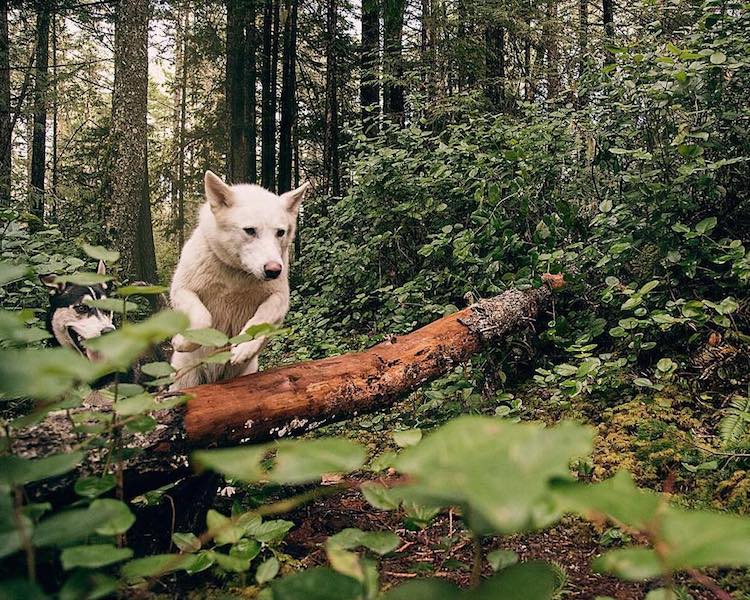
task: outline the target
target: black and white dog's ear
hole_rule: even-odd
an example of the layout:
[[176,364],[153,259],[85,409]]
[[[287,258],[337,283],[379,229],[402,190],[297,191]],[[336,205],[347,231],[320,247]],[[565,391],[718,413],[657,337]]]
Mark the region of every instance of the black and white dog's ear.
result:
[[106,273],[106,266],[103,260],[100,259],[97,268],[97,274],[101,275],[105,275]]
[[57,276],[56,274],[46,274],[39,276],[41,283],[45,285],[51,292],[62,292],[67,284],[56,282]]
[[204,177],[205,194],[213,212],[232,205],[233,197],[231,189],[225,182],[211,171],[207,170]]
[[311,186],[311,182],[307,182],[293,190],[283,193],[281,197],[288,211],[294,214],[298,212],[300,205]]

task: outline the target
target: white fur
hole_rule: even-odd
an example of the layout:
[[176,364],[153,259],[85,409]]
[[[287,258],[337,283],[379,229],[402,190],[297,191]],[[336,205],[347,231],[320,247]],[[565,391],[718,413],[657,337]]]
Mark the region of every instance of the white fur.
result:
[[[242,185],[228,186],[209,170],[205,176],[206,203],[201,208],[197,227],[184,247],[173,278],[170,295],[172,307],[189,316],[191,329],[213,327],[231,337],[242,333],[250,326],[265,323],[280,325],[288,310],[289,294],[288,279],[289,249],[295,234],[297,213],[308,184],[279,196],[256,185]],[[171,365],[179,372],[173,390],[256,372],[258,367],[258,356],[265,343],[265,337],[235,345],[231,349],[231,362],[226,365],[203,365],[193,368],[208,351],[178,335],[173,340],[174,351]],[[282,273],[275,279],[267,279],[264,269],[280,267]]]

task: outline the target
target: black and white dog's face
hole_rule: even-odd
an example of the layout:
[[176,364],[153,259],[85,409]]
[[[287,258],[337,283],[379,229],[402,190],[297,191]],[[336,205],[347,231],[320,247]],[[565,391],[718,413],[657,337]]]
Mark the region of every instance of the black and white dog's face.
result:
[[[55,283],[56,274],[40,276],[41,281],[51,290],[50,305],[46,320],[48,330],[60,346],[73,348],[91,360],[98,360],[97,353],[86,347],[86,341],[115,330],[111,313],[88,305],[86,301],[106,298],[107,284],[87,286]],[[100,261],[97,273],[104,274],[106,270],[104,263]]]

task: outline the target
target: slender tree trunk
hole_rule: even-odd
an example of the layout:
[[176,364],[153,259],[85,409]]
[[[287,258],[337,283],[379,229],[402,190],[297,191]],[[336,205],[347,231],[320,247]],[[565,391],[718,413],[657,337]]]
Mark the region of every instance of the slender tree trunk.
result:
[[578,15],[579,19],[579,28],[578,32],[579,44],[579,58],[578,73],[579,77],[582,77],[584,73],[587,60],[586,56],[588,52],[588,4],[589,0],[579,0],[579,11]]
[[547,62],[548,97],[553,98],[558,94],[560,82],[558,67],[559,53],[557,35],[557,15],[558,13],[557,0],[547,0],[546,20],[543,35],[546,48]]
[[245,51],[245,23],[244,0],[227,0],[226,51],[226,92],[229,126],[228,178],[231,183],[246,183],[248,179],[246,169],[248,162],[248,149],[246,144],[245,125],[245,99],[246,87],[245,68],[246,64]]
[[12,135],[11,101],[10,90],[9,38],[8,21],[8,0],[0,0],[0,206],[10,205],[11,175]]
[[42,1],[37,4],[36,37],[36,56],[34,102],[33,131],[32,140],[30,189],[31,211],[42,223],[44,220],[45,197],[46,145],[47,97],[48,79],[50,16],[50,8],[48,2]]
[[326,110],[324,156],[324,165],[326,176],[326,191],[335,196],[340,195],[340,167],[339,144],[338,85],[337,56],[335,43],[336,39],[338,14],[337,9],[337,0],[328,0],[327,11],[326,68]]
[[181,59],[180,82],[180,105],[179,128],[178,171],[177,212],[178,245],[180,250],[183,246],[185,241],[185,188],[186,182],[185,173],[186,127],[188,72],[188,35],[190,19],[190,9],[186,6],[182,28],[182,34],[180,55]]
[[397,123],[403,125],[405,117],[405,93],[403,85],[403,67],[402,44],[404,13],[406,0],[383,0],[384,46],[384,68],[386,79],[384,86],[384,113]]
[[297,109],[296,102],[296,49],[298,0],[284,0],[286,17],[284,25],[281,104],[281,112],[279,142],[278,192],[283,193],[292,189],[293,135],[293,129],[296,118]]
[[362,34],[361,49],[361,73],[360,96],[362,127],[365,134],[371,137],[377,134],[379,128],[378,124],[380,108],[380,95],[378,71],[379,63],[380,30],[379,19],[379,0],[362,0],[361,9]]
[[256,14],[256,0],[245,0],[246,4],[245,39],[246,45],[245,55],[246,63],[245,69],[246,77],[245,106],[245,129],[246,145],[248,149],[248,163],[246,172],[251,183],[257,183],[257,156],[256,93],[257,71],[256,61],[257,49]]
[[155,280],[155,256],[151,223],[147,161],[148,31],[150,11],[149,0],[119,0],[115,14],[115,72],[111,129],[112,161],[110,166],[111,200],[106,205],[109,240],[121,253],[119,264],[122,276],[151,281]]
[[57,16],[55,12],[52,15],[52,60],[53,82],[52,105],[53,118],[52,137],[52,157],[51,180],[51,218],[53,222],[57,222],[57,215],[58,171],[58,68],[57,45],[58,40],[57,21]]
[[486,30],[486,75],[488,83],[487,92],[488,96],[496,106],[502,106],[504,102],[505,62],[505,32],[504,28],[495,23],[491,23]]
[[615,43],[614,36],[614,16],[615,0],[603,0],[602,4],[603,14],[605,62],[606,64],[610,64],[614,63],[614,54],[607,48]]
[[272,74],[272,70],[274,62],[272,57],[273,43],[274,0],[265,0],[264,8],[263,33],[262,84],[262,102],[261,125],[262,132],[261,173],[261,184],[268,189],[274,189],[275,165],[275,125],[274,102],[276,91],[274,86],[275,80]]

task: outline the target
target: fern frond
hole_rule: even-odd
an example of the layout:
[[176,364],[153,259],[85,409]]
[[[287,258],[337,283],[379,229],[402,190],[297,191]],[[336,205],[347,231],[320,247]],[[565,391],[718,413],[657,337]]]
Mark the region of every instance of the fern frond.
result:
[[736,396],[730,401],[730,405],[721,421],[719,425],[720,438],[724,447],[736,446],[746,437],[750,423],[750,394],[747,396]]

